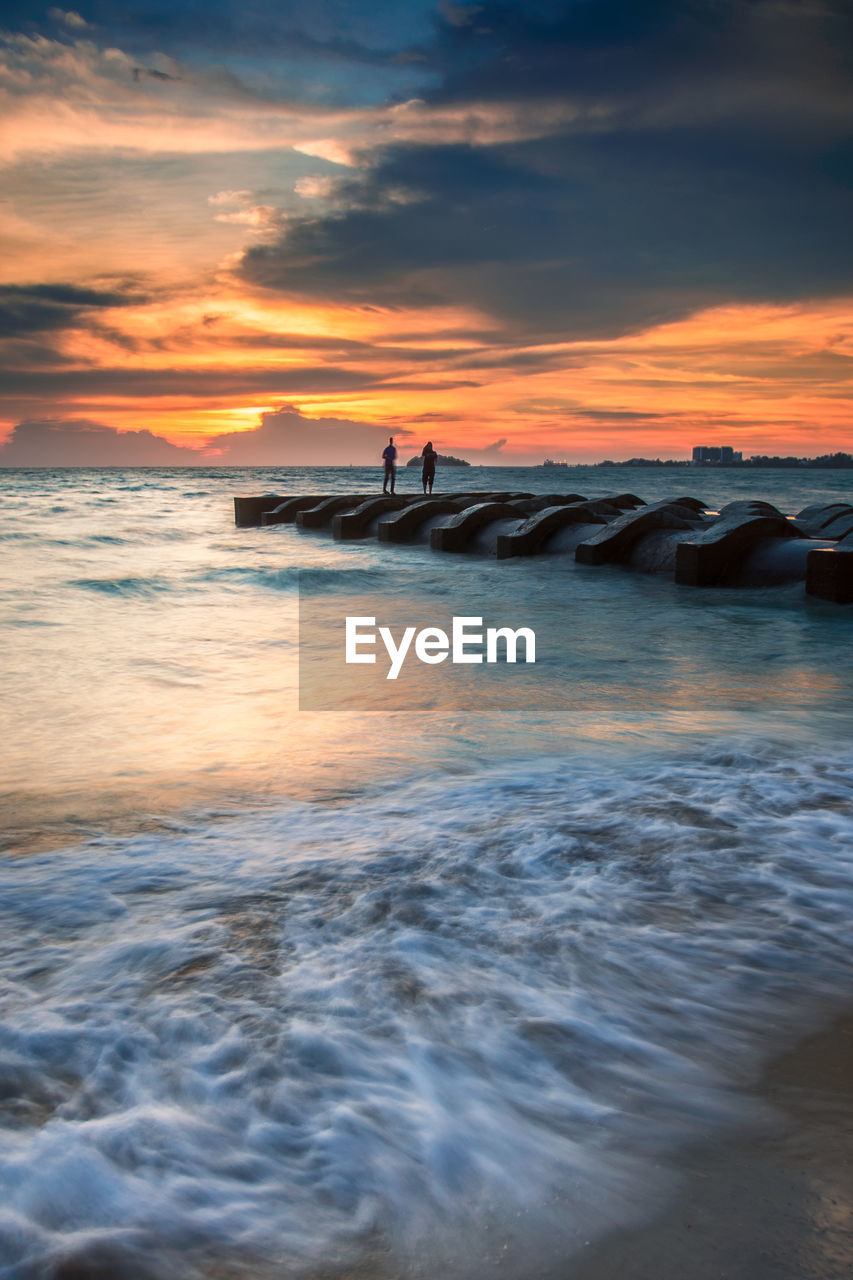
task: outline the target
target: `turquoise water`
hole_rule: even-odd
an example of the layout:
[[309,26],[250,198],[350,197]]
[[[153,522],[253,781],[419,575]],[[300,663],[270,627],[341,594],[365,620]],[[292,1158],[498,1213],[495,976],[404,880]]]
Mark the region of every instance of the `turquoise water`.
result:
[[[653,1209],[672,1188],[668,1157],[681,1141],[748,1120],[740,1090],[775,1048],[833,1015],[851,979],[846,933],[853,899],[852,613],[786,589],[701,592],[615,568],[587,569],[557,555],[514,561],[438,556],[423,547],[336,542],[291,528],[235,529],[234,493],[362,491],[380,487],[375,470],[5,471],[0,606],[5,681],[0,722],[6,850],[0,862],[0,1110],[6,1130],[0,1165],[0,1277],[49,1276],[63,1258],[107,1258],[115,1276],[325,1275],[361,1265],[374,1275],[493,1275],[526,1276]],[[450,573],[461,594],[527,603],[565,637],[565,660],[541,673],[554,699],[512,700],[490,713],[439,706],[429,712],[298,711],[298,571],[382,573],[386,591],[440,593]],[[453,473],[453,487],[699,498],[713,508],[739,497],[763,497],[790,514],[816,501],[853,500],[853,472],[479,469]],[[418,487],[415,470],[400,473],[400,490]]]

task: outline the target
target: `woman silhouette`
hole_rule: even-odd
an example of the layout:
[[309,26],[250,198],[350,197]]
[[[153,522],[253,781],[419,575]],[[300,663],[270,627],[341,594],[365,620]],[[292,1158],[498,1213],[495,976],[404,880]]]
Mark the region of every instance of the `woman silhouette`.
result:
[[423,491],[425,495],[427,492],[432,493],[435,474],[435,468],[438,455],[433,448],[432,442],[430,440],[424,447],[422,451],[423,465],[422,475]]

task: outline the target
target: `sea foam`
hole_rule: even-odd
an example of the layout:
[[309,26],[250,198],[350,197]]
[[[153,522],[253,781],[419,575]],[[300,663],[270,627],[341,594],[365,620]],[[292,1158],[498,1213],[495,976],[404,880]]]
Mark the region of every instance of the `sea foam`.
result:
[[525,1274],[652,1208],[667,1191],[665,1156],[681,1142],[744,1120],[743,1091],[769,1052],[833,1013],[852,977],[847,934],[853,907],[853,760],[809,758],[737,744],[685,759],[661,758],[630,768],[542,762],[423,782],[336,805],[292,803],[159,835],[94,839],[82,847],[0,864],[2,923],[0,1095],[5,1128],[0,1168],[0,1277],[10,1280],[52,1275],[65,1259],[107,1259],[105,1274],[119,1276],[297,1275],[367,1259],[376,1274],[448,1275]]

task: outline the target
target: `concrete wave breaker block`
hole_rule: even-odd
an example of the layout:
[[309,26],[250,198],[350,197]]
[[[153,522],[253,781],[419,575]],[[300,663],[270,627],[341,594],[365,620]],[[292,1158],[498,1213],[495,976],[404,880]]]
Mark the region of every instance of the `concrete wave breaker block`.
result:
[[657,507],[668,506],[678,508],[683,508],[693,513],[698,516],[703,514],[708,510],[707,505],[694,497],[690,496],[680,496],[680,497],[665,499],[650,505]]
[[312,507],[326,499],[331,495],[307,495],[299,497],[292,497],[283,501],[273,509],[264,512],[261,518],[261,525],[266,526],[295,522],[298,513],[304,509]]
[[432,529],[430,535],[430,546],[432,550],[449,552],[465,550],[476,533],[488,523],[507,518],[523,519],[523,514],[506,502],[498,501],[492,501],[477,504],[451,518],[446,525]]
[[627,513],[610,522],[598,533],[580,543],[574,552],[577,563],[593,565],[620,561],[628,557],[638,539],[650,532],[662,529],[692,531],[696,526],[695,513],[687,508],[664,502],[649,505]]
[[741,560],[737,573],[727,584],[735,587],[758,588],[772,587],[795,582],[803,583],[807,576],[808,557],[812,550],[826,548],[834,549],[834,544],[827,540],[805,538],[773,537],[763,539]]
[[853,507],[846,513],[840,513],[834,519],[818,532],[817,536],[833,540],[839,540],[847,537],[853,530]]
[[814,504],[800,511],[795,517],[798,527],[811,536],[827,537],[832,535],[823,532],[837,520],[847,517],[853,519],[853,506],[844,502],[837,502],[828,504]]
[[587,501],[581,495],[539,495],[520,499],[514,495],[510,500],[517,509],[525,515],[530,516],[554,506],[571,505],[577,502]]
[[812,549],[807,558],[805,594],[839,604],[853,604],[853,549],[834,549]]
[[410,496],[389,496],[374,497],[362,503],[352,511],[335,515],[332,523],[333,537],[337,540],[353,539],[364,536],[373,520],[384,513],[401,509],[411,504],[414,499]]
[[731,502],[722,507],[718,514],[718,518],[725,517],[733,517],[737,515],[754,514],[774,515],[784,518],[783,513],[771,503],[755,499],[740,499]]
[[622,510],[635,509],[635,508],[647,505],[643,499],[632,493],[624,493],[616,495],[606,495],[603,500]]
[[498,559],[533,555],[550,535],[570,524],[580,524],[589,525],[606,523],[605,517],[591,510],[592,503],[579,502],[574,504],[550,506],[529,517],[514,533],[498,535],[496,553]]
[[367,500],[367,495],[344,495],[328,498],[317,505],[297,512],[295,522],[298,527],[305,529],[321,529],[331,524],[334,515],[341,511],[352,510]]
[[680,585],[711,586],[724,585],[736,577],[744,559],[762,540],[770,538],[805,538],[804,534],[781,514],[762,514],[749,504],[729,504],[726,515],[722,514],[706,529],[681,543],[677,548],[675,578]]
[[256,496],[234,496],[235,524],[239,527],[255,527],[260,525],[263,512],[271,510],[284,500],[283,495],[271,494]]
[[411,541],[417,534],[422,524],[433,516],[445,514],[459,514],[465,499],[455,501],[445,498],[440,499],[429,499],[414,503],[380,521],[377,527],[377,534],[379,542],[400,543]]

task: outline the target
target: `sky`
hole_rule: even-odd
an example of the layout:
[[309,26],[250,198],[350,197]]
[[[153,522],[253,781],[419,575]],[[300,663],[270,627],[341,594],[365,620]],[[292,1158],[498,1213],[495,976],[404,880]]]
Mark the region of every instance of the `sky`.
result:
[[511,0],[501,3],[410,0],[93,0],[74,10],[6,0],[0,35],[0,465],[344,464],[376,461],[390,432],[407,458],[426,442],[475,462],[522,463],[689,456],[694,444],[728,444],[745,452],[808,455],[853,449],[849,395],[853,376],[853,139],[853,11],[848,0]]

